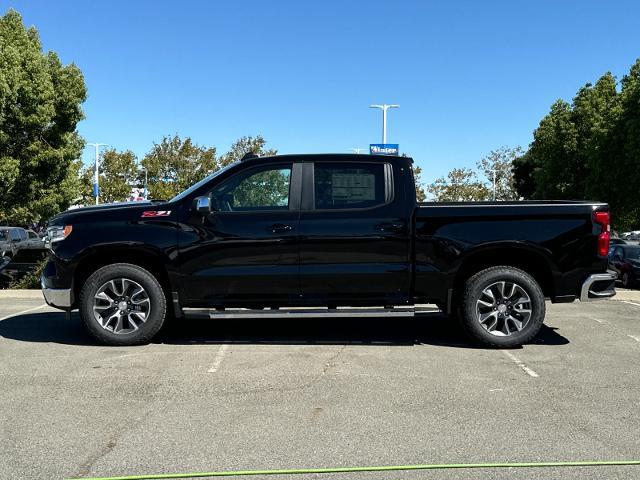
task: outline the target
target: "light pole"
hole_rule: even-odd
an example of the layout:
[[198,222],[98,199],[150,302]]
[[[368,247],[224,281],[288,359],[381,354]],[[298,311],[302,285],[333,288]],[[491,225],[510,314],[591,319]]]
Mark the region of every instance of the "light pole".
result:
[[382,110],[383,115],[382,138],[382,143],[385,144],[387,143],[387,110],[391,108],[399,108],[399,105],[395,104],[374,104],[369,106],[372,108],[377,108]]
[[500,172],[506,170],[508,170],[508,168],[493,168],[492,171],[493,194],[493,201],[496,201],[496,195],[497,185],[496,176],[496,172]]
[[144,200],[147,200],[148,194],[148,172],[146,168],[144,170],[145,174],[144,189]]
[[96,206],[99,202],[99,154],[100,154],[99,150],[101,146],[107,146],[107,144],[101,143],[88,143],[88,145],[95,147],[95,162],[94,183],[93,187]]

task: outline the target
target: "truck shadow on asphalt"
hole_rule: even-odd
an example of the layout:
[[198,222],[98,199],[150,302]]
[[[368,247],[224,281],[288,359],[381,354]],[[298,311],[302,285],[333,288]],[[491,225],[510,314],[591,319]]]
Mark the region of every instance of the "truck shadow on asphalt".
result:
[[[382,318],[326,319],[312,319],[303,321],[290,319],[250,320],[216,320],[188,319],[174,320],[162,330],[153,343],[178,345],[231,343],[236,344],[319,345],[346,344],[350,345],[389,346],[432,345],[460,348],[481,348],[468,341],[457,325],[437,311],[410,318],[392,318],[387,320]],[[47,312],[14,316],[0,322],[0,337],[25,342],[47,342],[71,345],[90,346],[98,344],[85,329],[77,313],[73,313],[68,320],[63,312]],[[569,340],[552,327],[543,326],[541,333],[530,343],[555,346],[568,344]]]

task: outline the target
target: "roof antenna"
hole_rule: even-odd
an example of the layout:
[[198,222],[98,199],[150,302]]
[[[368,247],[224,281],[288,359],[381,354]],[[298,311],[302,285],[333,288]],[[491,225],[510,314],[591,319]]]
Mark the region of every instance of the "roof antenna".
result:
[[250,159],[259,158],[259,155],[251,151],[250,151],[246,153],[245,153],[241,159],[241,161],[245,161]]

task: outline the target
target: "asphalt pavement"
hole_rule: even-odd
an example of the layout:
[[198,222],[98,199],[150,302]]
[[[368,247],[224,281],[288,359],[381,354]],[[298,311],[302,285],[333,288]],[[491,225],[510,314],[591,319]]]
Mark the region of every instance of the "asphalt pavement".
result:
[[[191,320],[175,324],[153,344],[139,347],[107,347],[97,345],[82,327],[76,312],[66,319],[65,314],[45,306],[41,296],[34,292],[1,293],[0,303],[0,479],[43,479],[257,469],[466,463],[615,460],[640,460],[640,292],[622,292],[616,300],[548,306],[547,322],[538,339],[518,350],[475,349],[442,315],[435,313],[411,319],[213,321]],[[285,480],[333,479],[635,479],[640,478],[640,466],[487,469],[293,475],[275,476]]]

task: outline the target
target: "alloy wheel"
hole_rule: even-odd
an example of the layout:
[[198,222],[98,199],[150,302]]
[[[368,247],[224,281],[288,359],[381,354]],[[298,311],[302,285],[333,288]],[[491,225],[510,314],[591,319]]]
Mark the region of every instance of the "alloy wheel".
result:
[[497,336],[509,336],[520,331],[526,327],[532,315],[532,301],[523,287],[514,282],[500,281],[491,284],[482,290],[480,297],[476,303],[476,311],[477,321],[491,334]]
[[103,329],[116,334],[126,334],[131,333],[139,329],[141,325],[145,323],[150,313],[150,299],[148,293],[139,283],[127,278],[116,278],[105,283],[99,288],[94,296],[93,309],[94,317]]

